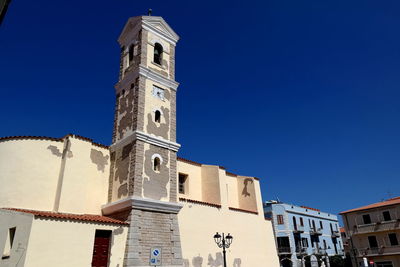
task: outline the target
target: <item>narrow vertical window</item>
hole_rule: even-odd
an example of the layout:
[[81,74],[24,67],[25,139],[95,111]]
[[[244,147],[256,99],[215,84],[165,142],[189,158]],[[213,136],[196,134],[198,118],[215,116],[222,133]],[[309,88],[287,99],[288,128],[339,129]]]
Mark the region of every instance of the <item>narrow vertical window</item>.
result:
[[324,222],[320,221],[320,229],[323,229],[323,223]]
[[283,215],[277,215],[277,220],[278,224],[284,224],[284,222]]
[[324,248],[325,249],[327,249],[327,245],[326,240],[323,240]]
[[293,224],[294,230],[297,230],[297,224],[296,217],[293,216]]
[[180,173],[179,174],[179,193],[182,194],[187,194],[187,181],[188,175]]
[[160,158],[156,157],[155,157],[153,161],[153,170],[158,172],[159,170],[160,172],[160,167],[161,163]]
[[399,244],[396,233],[392,233],[388,234],[388,235],[390,242],[391,246],[398,246]]
[[303,218],[301,216],[300,219],[300,226],[304,226]]
[[391,216],[389,211],[384,211],[383,213],[383,217],[384,221],[391,221]]
[[134,56],[134,46],[132,43],[129,47],[129,52],[128,50],[129,56],[129,66],[130,64],[133,60]]
[[377,240],[375,236],[368,236],[368,239],[370,248],[378,248],[378,244]]
[[163,48],[160,43],[155,43],[154,48],[154,57],[153,59],[154,63],[161,65],[162,65],[162,58]]
[[14,228],[10,228],[7,235],[7,239],[6,242],[2,256],[2,259],[6,259],[10,258],[10,256],[14,241],[16,230],[15,226]]
[[161,112],[158,110],[156,110],[155,113],[155,122],[160,123],[161,121]]
[[369,214],[366,214],[362,216],[363,220],[363,223],[366,224],[371,224],[371,222],[372,222]]

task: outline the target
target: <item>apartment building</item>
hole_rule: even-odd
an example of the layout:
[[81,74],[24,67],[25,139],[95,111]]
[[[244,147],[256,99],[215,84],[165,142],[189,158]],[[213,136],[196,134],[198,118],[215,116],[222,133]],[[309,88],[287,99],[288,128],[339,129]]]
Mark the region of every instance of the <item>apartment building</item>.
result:
[[349,241],[350,252],[354,266],[364,266],[368,265],[376,267],[396,267],[400,266],[400,248],[399,244],[400,232],[400,197],[396,197],[384,201],[353,209],[339,213],[343,216],[343,221]]
[[277,248],[281,266],[303,266],[305,257],[313,255],[318,257],[320,266],[323,260],[328,266],[328,256],[339,255],[343,256],[343,244],[341,238],[338,220],[336,215],[324,212],[313,208],[284,203],[272,200],[264,203],[264,214],[267,219],[271,219],[277,244]]

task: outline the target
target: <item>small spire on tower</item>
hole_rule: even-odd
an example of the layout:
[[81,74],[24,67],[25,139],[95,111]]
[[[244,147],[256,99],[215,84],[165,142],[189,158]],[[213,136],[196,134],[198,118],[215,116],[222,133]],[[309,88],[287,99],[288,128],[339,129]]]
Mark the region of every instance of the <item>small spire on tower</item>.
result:
[[148,16],[151,16],[152,14],[152,9],[150,9],[152,8],[148,9]]

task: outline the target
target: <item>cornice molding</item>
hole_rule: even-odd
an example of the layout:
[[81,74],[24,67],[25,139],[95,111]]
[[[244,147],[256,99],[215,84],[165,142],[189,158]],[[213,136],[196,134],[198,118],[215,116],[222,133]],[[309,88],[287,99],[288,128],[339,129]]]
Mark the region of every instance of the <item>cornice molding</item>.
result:
[[177,89],[179,85],[179,83],[173,80],[168,79],[157,73],[141,65],[139,67],[139,74],[162,85],[167,87],[175,91],[177,91]]
[[146,133],[136,130],[131,134],[115,143],[110,146],[110,149],[112,152],[115,151],[116,147],[127,144],[136,140],[144,141],[144,142],[161,147],[177,152],[181,146],[181,145],[175,142],[169,141]]
[[102,211],[103,215],[108,215],[125,210],[130,209],[136,209],[143,210],[160,212],[177,214],[183,206],[181,203],[167,202],[157,200],[147,199],[135,196],[132,196],[127,198],[110,203],[102,206]]
[[166,22],[162,17],[154,16],[142,16],[142,25],[143,29],[145,29],[163,38],[170,43],[174,45],[176,45],[176,44],[179,39],[179,37]]

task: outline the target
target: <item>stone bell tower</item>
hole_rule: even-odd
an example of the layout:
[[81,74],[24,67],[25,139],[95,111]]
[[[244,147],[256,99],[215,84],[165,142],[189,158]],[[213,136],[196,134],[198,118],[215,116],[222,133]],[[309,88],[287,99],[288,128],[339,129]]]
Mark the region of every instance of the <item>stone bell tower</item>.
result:
[[176,154],[180,146],[176,141],[176,92],[178,84],[175,80],[175,46],[179,37],[161,17],[151,16],[137,16],[129,19],[124,28],[118,40],[121,47],[119,80],[115,87],[116,97],[113,137],[113,143],[110,148],[111,156],[111,166],[109,186],[109,203],[103,207],[103,214],[125,220],[130,223],[129,232],[125,255],[124,266],[149,266],[151,248],[157,248],[161,250],[161,263],[156,266],[182,266],[182,258],[179,229],[177,215],[182,206],[177,201],[177,158]]

